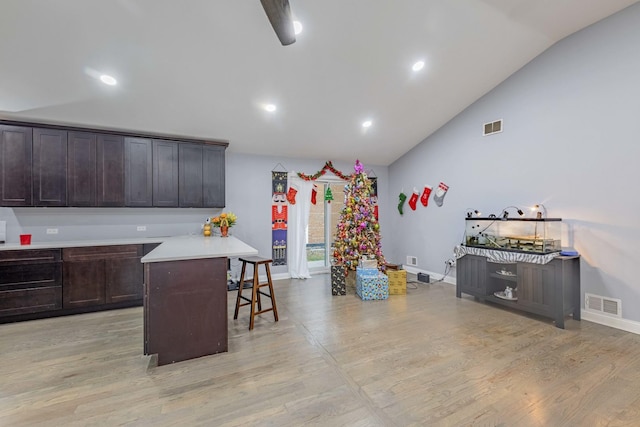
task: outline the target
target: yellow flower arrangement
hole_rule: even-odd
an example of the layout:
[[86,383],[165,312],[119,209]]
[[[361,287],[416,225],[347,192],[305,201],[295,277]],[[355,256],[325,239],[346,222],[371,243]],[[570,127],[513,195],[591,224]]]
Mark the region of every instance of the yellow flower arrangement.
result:
[[237,216],[231,212],[222,213],[218,216],[211,218],[211,224],[215,227],[220,227],[225,226],[232,227],[236,224],[237,220]]

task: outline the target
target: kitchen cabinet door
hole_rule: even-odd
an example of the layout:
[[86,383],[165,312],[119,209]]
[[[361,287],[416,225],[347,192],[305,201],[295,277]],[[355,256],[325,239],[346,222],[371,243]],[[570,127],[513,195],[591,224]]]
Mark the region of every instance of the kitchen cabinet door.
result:
[[96,206],[96,177],[97,155],[97,136],[95,133],[83,132],[69,132],[68,139],[68,190],[69,206],[80,206],[87,207]]
[[153,206],[158,207],[179,207],[179,186],[178,181],[179,177],[178,168],[178,142],[160,140],[153,140]]
[[124,138],[121,136],[105,134],[99,134],[97,138],[97,169],[96,192],[96,205],[102,207],[122,207],[125,203],[125,167],[124,144]]
[[203,207],[203,144],[184,143],[179,145],[179,207]]
[[140,244],[139,254],[128,257],[109,259],[105,260],[105,278],[106,304],[126,301],[143,300],[143,265],[140,260],[141,258],[142,247]]
[[69,261],[65,260],[63,266],[63,308],[67,309],[103,305],[105,302],[105,264],[103,260],[99,259],[86,259],[88,260]]
[[209,145],[203,145],[203,203],[204,207],[208,207],[221,208],[225,207],[225,147]]
[[54,129],[36,128],[33,131],[33,206],[67,206],[67,131]]
[[32,206],[32,128],[6,125],[0,125],[0,206]]
[[152,139],[141,138],[126,137],[124,142],[125,146],[125,206],[134,207],[149,207],[153,205],[152,166],[153,168],[152,155]]

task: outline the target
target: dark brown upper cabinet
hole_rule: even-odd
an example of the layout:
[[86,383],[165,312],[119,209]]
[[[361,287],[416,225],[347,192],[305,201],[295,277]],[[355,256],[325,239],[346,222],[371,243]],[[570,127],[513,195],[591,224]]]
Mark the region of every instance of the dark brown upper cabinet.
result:
[[39,128],[33,128],[33,160],[32,164],[33,180],[33,206],[67,206],[67,140],[68,136],[67,131],[55,129]]
[[210,207],[221,208],[225,207],[225,147],[212,145],[203,145],[203,207]]
[[97,137],[97,177],[96,184],[97,188],[96,197],[96,205],[100,207],[121,207],[125,205],[125,172],[124,137],[118,135],[100,134]]
[[153,206],[153,198],[152,173],[153,161],[152,140],[144,138],[125,137],[125,173],[124,177],[125,189],[125,205],[132,207],[149,207]]
[[198,140],[171,140],[162,135],[147,135],[118,131],[0,120],[0,206],[153,207],[212,207],[221,208],[225,206],[225,149],[229,143]]
[[180,207],[225,207],[225,165],[224,148],[210,145],[185,143],[179,145],[179,186]]
[[179,145],[179,207],[203,207],[203,144],[194,144],[186,143]]
[[87,207],[96,206],[96,177],[97,155],[97,135],[93,133],[81,132],[69,132],[68,139],[68,188],[69,206],[78,206]]
[[178,168],[178,143],[173,141],[157,140],[153,140],[153,206],[158,207],[179,207],[179,199],[178,195],[179,189],[178,181],[179,177]]
[[32,206],[32,128],[6,125],[0,125],[0,206]]

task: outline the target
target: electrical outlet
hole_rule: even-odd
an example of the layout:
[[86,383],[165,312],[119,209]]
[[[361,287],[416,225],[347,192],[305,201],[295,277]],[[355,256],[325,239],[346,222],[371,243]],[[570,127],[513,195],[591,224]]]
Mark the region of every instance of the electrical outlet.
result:
[[413,266],[417,266],[417,257],[413,256],[407,256],[407,265]]
[[451,267],[455,267],[456,263],[456,260],[454,259],[447,259],[449,260],[445,261],[446,264]]
[[140,226],[137,226],[137,231],[146,231],[146,226],[142,225],[138,225]]
[[47,228],[46,230],[46,234],[50,234],[52,235],[54,234],[58,234],[58,228]]

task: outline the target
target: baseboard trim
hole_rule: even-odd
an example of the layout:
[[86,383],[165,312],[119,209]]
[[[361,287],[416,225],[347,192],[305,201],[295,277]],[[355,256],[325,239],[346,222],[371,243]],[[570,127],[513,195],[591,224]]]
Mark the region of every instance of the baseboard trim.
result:
[[455,278],[448,276],[445,277],[444,280],[440,280],[443,274],[426,270],[419,269],[412,266],[407,265],[403,265],[402,268],[408,272],[416,275],[419,273],[424,273],[429,275],[431,282],[439,281],[450,284],[455,285],[456,283]]
[[640,322],[620,318],[616,318],[584,310],[581,310],[581,318],[588,321],[632,333],[640,334]]

